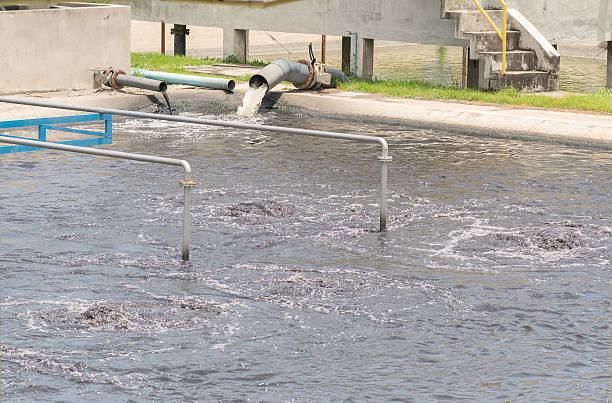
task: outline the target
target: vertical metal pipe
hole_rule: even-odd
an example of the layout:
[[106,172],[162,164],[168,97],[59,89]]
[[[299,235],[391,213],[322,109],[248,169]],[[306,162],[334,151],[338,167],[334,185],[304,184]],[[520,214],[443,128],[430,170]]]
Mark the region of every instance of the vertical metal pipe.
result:
[[191,189],[195,186],[196,182],[195,180],[190,180],[190,175],[186,173],[185,180],[180,181],[181,186],[184,188],[184,205],[183,228],[182,261],[189,261],[190,247],[190,230],[191,216],[190,212],[191,196]]
[[462,77],[461,86],[463,89],[467,89],[468,73],[469,50],[469,47],[464,46],[463,49],[462,70]]
[[187,261],[189,260],[189,254],[190,232],[190,209],[191,187],[186,185],[184,188],[184,208],[183,231],[182,260]]
[[162,22],[161,25],[161,54],[164,54],[164,56],[166,51],[165,48],[165,22]]
[[387,164],[392,161],[392,157],[388,156],[380,156],[378,158],[381,163],[381,171],[380,194],[380,232],[385,232],[387,229],[387,219],[388,215],[387,200],[388,176],[388,168]]
[[502,0],[503,10],[503,19],[502,54],[502,74],[506,74],[507,70],[507,6]]
[[326,35],[322,35],[322,51],[321,62],[322,64],[326,64],[326,53],[327,41],[327,37]]
[[174,28],[170,31],[174,36],[174,56],[178,55],[185,56],[186,54],[186,36],[189,35],[189,29],[186,28],[186,25],[178,24],[174,24]]

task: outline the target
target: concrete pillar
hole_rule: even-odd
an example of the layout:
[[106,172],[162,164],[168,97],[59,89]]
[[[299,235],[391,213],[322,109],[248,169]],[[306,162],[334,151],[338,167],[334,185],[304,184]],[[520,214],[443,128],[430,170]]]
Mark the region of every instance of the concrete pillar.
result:
[[357,77],[365,79],[373,79],[374,50],[374,40],[365,38],[359,38],[358,42],[357,57]]
[[479,89],[480,74],[480,70],[479,66],[480,62],[479,60],[475,60],[469,59],[468,62],[467,88],[475,89]]
[[607,44],[607,88],[612,88],[612,41],[608,41]]
[[480,73],[480,64],[478,59],[473,59],[469,58],[471,49],[468,47],[467,71],[467,88],[475,89],[479,89]]
[[174,35],[174,55],[182,55],[182,56],[186,55],[186,36],[189,35],[189,29],[187,29],[185,25],[174,24],[174,28],[171,30],[171,34]]
[[248,49],[249,45],[249,31],[247,30],[223,28],[223,57],[226,59],[232,56],[236,57],[238,61],[244,63],[248,61],[249,57]]
[[342,63],[341,67],[343,72],[348,73],[351,71],[351,65],[352,55],[351,51],[352,47],[351,43],[353,38],[349,36],[342,36]]

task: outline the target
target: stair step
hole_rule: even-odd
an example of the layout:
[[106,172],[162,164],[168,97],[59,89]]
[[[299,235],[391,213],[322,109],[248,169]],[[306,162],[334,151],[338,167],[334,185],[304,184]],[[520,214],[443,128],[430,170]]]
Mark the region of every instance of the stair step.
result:
[[[528,50],[515,50],[507,52],[507,71],[512,72],[533,71],[536,66],[536,56],[535,52]],[[497,66],[497,68],[494,67],[494,71],[501,71],[501,69],[503,58],[503,54],[500,50],[499,52],[480,52],[479,54],[480,58],[485,57],[490,58],[493,62],[493,66]]]
[[[449,13],[457,22],[457,32],[474,32],[492,30],[491,26],[483,14],[479,11],[462,11],[458,12],[453,12]],[[503,29],[503,12],[500,10],[485,10],[491,19],[500,31]]]
[[[474,0],[442,0],[442,6],[444,11],[447,12],[466,10],[477,10],[477,8],[473,1]],[[480,0],[479,3],[486,9],[500,9],[501,7],[499,0]]]
[[497,74],[498,81],[495,87],[500,88],[515,88],[520,91],[533,92],[547,91],[554,90],[555,84],[551,76],[551,73],[543,71],[532,70],[530,71],[516,71],[508,72],[505,74]]
[[[496,31],[478,31],[464,32],[464,35],[470,39],[470,46],[474,48],[476,52],[491,51],[502,51],[502,41],[496,33]],[[519,49],[520,37],[520,31],[508,30],[507,33],[507,50],[515,50]]]

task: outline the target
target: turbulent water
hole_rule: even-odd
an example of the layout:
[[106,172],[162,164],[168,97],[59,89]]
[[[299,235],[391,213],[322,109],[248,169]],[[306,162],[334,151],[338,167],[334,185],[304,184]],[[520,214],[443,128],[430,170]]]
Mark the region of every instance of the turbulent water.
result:
[[[0,156],[0,295],[3,401],[446,401],[604,401],[610,397],[612,184],[612,156],[609,151],[534,142],[466,136],[387,123],[358,122],[275,111],[247,120],[251,122],[380,135],[388,139],[394,160],[389,170],[389,232],[376,233],[379,174],[378,148],[363,144],[143,120],[115,121],[113,149],[189,159],[199,185],[194,189],[191,263],[180,263],[182,200],[179,168],[51,152],[35,152]],[[206,118],[230,112],[208,108]]]
[[237,115],[244,117],[252,117],[256,115],[262,103],[264,97],[268,89],[268,85],[263,85],[257,88],[249,87],[243,99],[243,105],[238,108]]

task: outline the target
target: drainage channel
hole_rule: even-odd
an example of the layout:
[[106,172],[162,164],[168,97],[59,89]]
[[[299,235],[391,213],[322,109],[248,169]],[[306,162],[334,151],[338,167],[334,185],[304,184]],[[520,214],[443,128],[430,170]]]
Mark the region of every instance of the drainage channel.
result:
[[[4,97],[0,97],[0,102],[32,106],[97,113],[148,119],[214,126],[294,135],[318,137],[358,142],[378,144],[381,148],[381,155],[376,157],[381,164],[380,188],[380,207],[379,228],[382,233],[387,230],[387,199],[388,177],[388,165],[392,160],[386,140],[380,137],[313,130],[261,125],[208,119],[189,118],[173,115],[163,115],[114,109],[89,107],[34,101]],[[184,229],[183,260],[188,260],[189,256],[189,211],[188,207],[191,187],[196,183],[190,179],[191,169],[187,161],[181,160],[89,148],[64,145],[0,136],[0,141],[13,144],[29,145],[37,147],[82,153],[117,158],[129,159],[137,161],[183,166],[185,170],[185,181],[181,181],[181,185],[185,187],[185,208]]]

